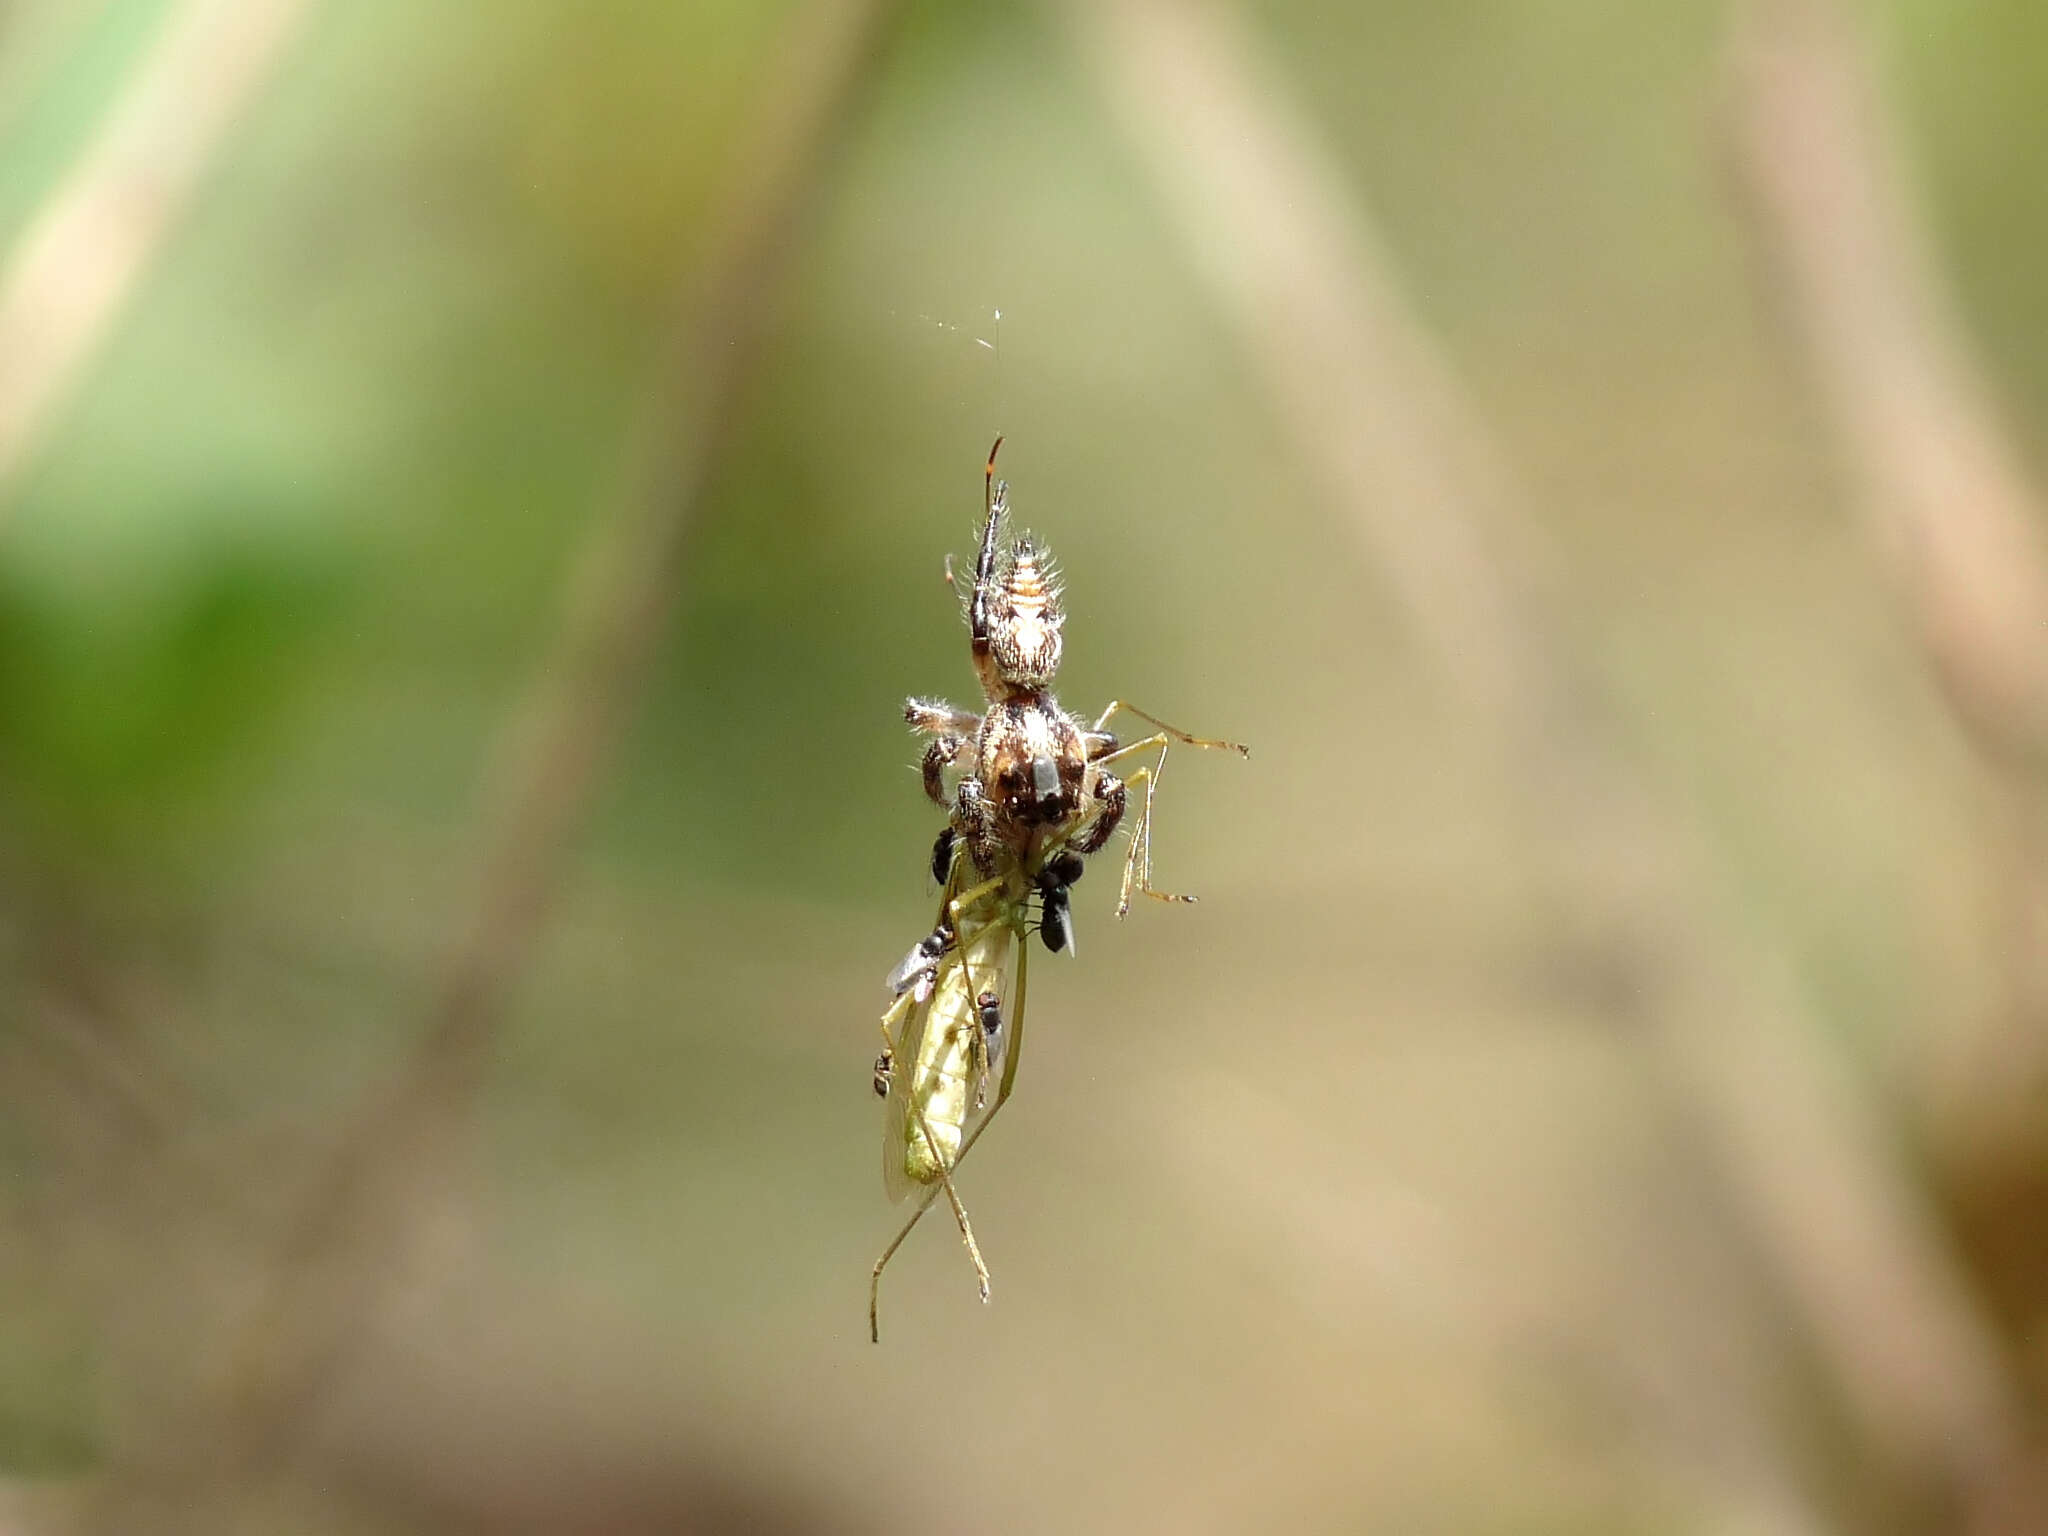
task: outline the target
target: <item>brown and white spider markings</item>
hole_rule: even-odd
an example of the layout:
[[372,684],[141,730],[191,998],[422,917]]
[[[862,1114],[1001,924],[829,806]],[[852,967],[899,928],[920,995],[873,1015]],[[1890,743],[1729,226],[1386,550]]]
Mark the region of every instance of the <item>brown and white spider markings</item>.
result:
[[[1064,616],[1059,583],[1048,552],[1026,532],[1006,540],[1007,485],[993,480],[998,436],[985,465],[985,514],[973,583],[964,596],[973,660],[985,703],[979,714],[939,701],[910,698],[904,710],[909,725],[932,738],[922,760],[922,777],[927,796],[950,813],[950,826],[984,878],[1016,865],[1046,890],[1057,886],[1060,921],[1041,926],[1048,948],[1070,947],[1072,929],[1064,914],[1064,888],[1078,877],[1079,864],[1067,859],[1056,881],[1039,878],[1056,855],[1093,855],[1106,845],[1125,817],[1132,791],[1142,787],[1143,799],[1126,857],[1117,911],[1126,914],[1134,890],[1162,901],[1185,902],[1195,898],[1157,890],[1151,882],[1150,835],[1154,792],[1171,743],[1249,753],[1241,744],[1196,737],[1118,699],[1091,722],[1062,710],[1050,689],[1061,660]],[[1153,734],[1124,745],[1106,727],[1119,712],[1135,716],[1153,727]],[[949,795],[944,776],[965,758],[964,771]],[[1122,779],[1111,767],[1150,757]]]

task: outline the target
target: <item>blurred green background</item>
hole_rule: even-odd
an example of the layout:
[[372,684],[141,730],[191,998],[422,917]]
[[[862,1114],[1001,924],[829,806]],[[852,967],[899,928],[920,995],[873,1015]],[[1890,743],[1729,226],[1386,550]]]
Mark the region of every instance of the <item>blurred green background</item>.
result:
[[[233,1517],[264,1530],[1763,1531],[1930,1528],[1890,1507],[1765,1258],[1626,1015],[1562,939],[1515,776],[1478,746],[1363,549],[1307,471],[1063,26],[1039,8],[916,3],[889,38],[836,150],[679,563],[676,601],[539,943],[524,954],[430,1264],[356,1334],[294,1469]],[[794,5],[626,0],[449,7],[356,0],[309,6],[0,506],[0,1145],[0,1453],[30,1520],[135,1465],[190,1397],[351,1115],[404,1063],[472,894],[489,765],[558,626],[577,553],[615,499],[682,290],[716,243],[751,121],[810,13]],[[1712,140],[1730,13],[1710,3],[1266,4],[1246,11],[1499,439],[1558,558],[1565,629],[1615,698],[1625,740],[1722,857],[1735,923],[1785,947],[1825,1038],[1912,1141],[1929,1060],[1997,992],[1974,772],[1859,521],[1794,348],[1764,302]],[[995,430],[1020,519],[1052,544],[1070,583],[1064,700],[1091,713],[1113,696],[1254,745],[1253,761],[1177,757],[1158,802],[1158,878],[1204,900],[1113,920],[1113,868],[1077,891],[1078,958],[1038,957],[1020,1093],[961,1179],[996,1279],[987,1310],[943,1219],[918,1232],[884,1289],[882,1347],[866,1340],[866,1271],[889,1231],[868,1081],[883,974],[929,921],[930,837],[900,699],[973,691],[942,556],[968,550]],[[1966,313],[2035,463],[2048,413],[2048,18],[2021,0],[1888,0],[1875,7],[1886,81]],[[0,7],[0,261],[64,184],[166,26],[173,0],[25,0]]]

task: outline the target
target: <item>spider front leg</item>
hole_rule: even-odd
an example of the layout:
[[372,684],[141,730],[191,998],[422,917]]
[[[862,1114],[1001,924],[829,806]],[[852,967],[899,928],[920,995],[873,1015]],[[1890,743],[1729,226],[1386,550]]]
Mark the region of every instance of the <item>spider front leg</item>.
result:
[[946,807],[949,801],[944,782],[944,770],[955,762],[968,744],[968,739],[959,735],[947,734],[935,738],[926,749],[921,762],[921,774],[924,790],[930,800],[940,807]]
[[948,803],[943,781],[944,770],[957,760],[980,729],[981,717],[944,702],[912,698],[906,701],[904,712],[906,721],[915,731],[935,737],[924,754],[921,766],[922,781],[927,795],[937,805],[945,807]]

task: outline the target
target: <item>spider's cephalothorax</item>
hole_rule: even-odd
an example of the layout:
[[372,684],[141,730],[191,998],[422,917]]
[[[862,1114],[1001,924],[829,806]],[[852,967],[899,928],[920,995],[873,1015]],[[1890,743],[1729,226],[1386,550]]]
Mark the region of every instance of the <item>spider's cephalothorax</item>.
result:
[[1049,693],[1025,698],[1012,698],[990,704],[978,732],[979,783],[984,810],[1008,843],[1037,831],[1054,838],[1072,828],[1082,808],[1087,759],[1080,727],[1061,712]]
[[[1064,615],[1057,578],[1048,553],[1026,533],[1006,541],[1007,486],[993,481],[994,448],[986,470],[985,516],[974,577],[965,602],[974,663],[987,708],[979,715],[937,701],[909,700],[905,715],[913,727],[934,737],[923,759],[923,781],[930,798],[951,812],[951,825],[984,875],[1012,860],[1035,871],[1046,857],[1069,845],[1084,854],[1100,849],[1114,830],[1126,804],[1124,786],[1095,760],[1116,749],[1116,739],[1063,712],[1049,689],[1061,659]],[[972,751],[968,770],[949,794],[944,772]]]

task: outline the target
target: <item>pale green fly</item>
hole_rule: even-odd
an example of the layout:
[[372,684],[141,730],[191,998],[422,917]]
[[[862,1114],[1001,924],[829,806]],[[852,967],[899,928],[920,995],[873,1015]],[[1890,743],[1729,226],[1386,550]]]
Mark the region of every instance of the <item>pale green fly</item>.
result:
[[[892,1000],[880,1022],[885,1048],[875,1065],[874,1087],[885,1098],[884,1181],[892,1201],[916,1194],[914,1208],[872,1268],[870,1334],[878,1342],[879,1280],[892,1257],[941,1192],[951,1207],[986,1301],[990,1276],[951,1175],[1011,1095],[1022,1050],[1029,933],[1036,930],[1049,951],[1074,951],[1070,888],[1122,823],[1132,788],[1145,791],[1127,849],[1117,911],[1124,916],[1135,891],[1168,903],[1195,900],[1152,887],[1150,839],[1154,791],[1172,743],[1250,753],[1242,744],[1193,736],[1119,700],[1092,722],[1062,712],[1050,689],[1061,655],[1064,616],[1058,580],[1048,555],[1027,533],[1006,539],[1007,486],[993,481],[998,438],[985,468],[984,520],[973,582],[962,594],[985,708],[979,715],[941,702],[911,699],[904,712],[912,728],[932,738],[921,763],[925,792],[950,815],[933,850],[932,872],[942,887],[938,922],[887,978]],[[1107,727],[1118,713],[1132,714],[1153,727],[1152,734],[1125,745]],[[945,775],[958,764],[964,768],[949,791]],[[1122,779],[1111,768],[1140,760]]]

